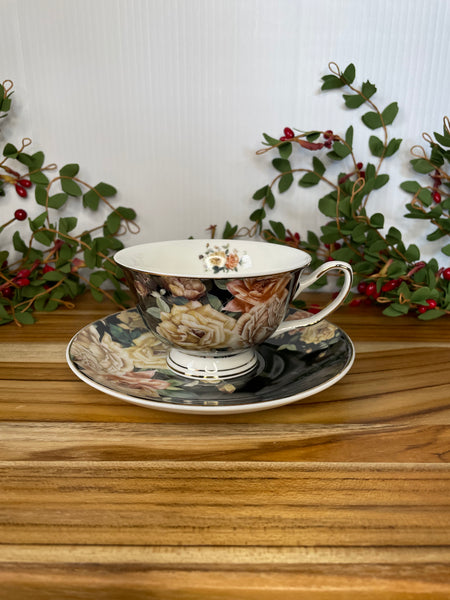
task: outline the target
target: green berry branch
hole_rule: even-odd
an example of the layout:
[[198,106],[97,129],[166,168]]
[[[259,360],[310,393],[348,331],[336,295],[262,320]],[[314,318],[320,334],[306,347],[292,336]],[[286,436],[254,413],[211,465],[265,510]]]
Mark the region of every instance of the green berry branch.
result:
[[[382,164],[399,150],[402,139],[390,138],[388,129],[398,115],[398,104],[393,102],[381,109],[372,100],[378,88],[368,80],[358,87],[354,84],[356,74],[354,64],[349,64],[343,72],[334,62],[329,64],[330,73],[322,77],[322,91],[344,88],[343,100],[348,109],[366,108],[360,120],[371,131],[381,130],[381,135],[370,134],[368,145],[374,160],[365,164],[357,159],[354,141],[354,128],[350,125],[342,135],[329,130],[298,131],[287,126],[279,139],[263,133],[265,147],[257,151],[258,155],[276,151],[272,164],[276,172],[270,182],[255,192],[253,198],[260,205],[250,215],[251,226],[239,227],[227,221],[222,236],[226,238],[258,235],[270,243],[290,245],[309,252],[312,270],[325,260],[342,260],[352,263],[355,277],[355,288],[346,301],[352,306],[376,303],[383,309],[383,314],[394,317],[413,312],[422,320],[429,320],[450,314],[450,264],[440,266],[435,258],[428,261],[421,260],[419,247],[415,244],[405,245],[400,231],[391,225],[386,231],[384,214],[369,211],[369,199],[389,182],[389,175],[382,172]],[[424,220],[431,231],[426,238],[431,241],[444,241],[441,252],[450,257],[450,177],[448,170],[450,159],[450,121],[445,117],[442,133],[424,134],[423,138],[428,146],[428,152],[421,146],[415,146],[411,151],[414,158],[410,161],[412,168],[420,177],[420,181],[412,180],[403,182],[400,187],[412,196],[406,207],[406,218]],[[295,229],[268,217],[268,213],[274,210],[280,195],[290,189],[296,178],[301,188],[310,188],[322,182],[328,187],[328,192],[318,200],[319,211],[329,219],[318,234],[309,230],[303,240]],[[327,167],[342,160],[345,166],[335,179],[326,175]],[[314,152],[311,165],[306,164],[307,152]],[[325,276],[315,286],[320,287],[328,283]],[[211,228],[214,237],[216,227]],[[307,307],[313,311],[319,308]]]
[[[93,187],[78,177],[79,165],[74,163],[64,165],[53,178],[48,177],[49,172],[57,170],[56,164],[45,164],[45,154],[40,151],[31,154],[25,151],[32,143],[29,138],[24,138],[19,147],[7,142],[0,158],[0,196],[5,196],[8,188],[14,188],[15,192],[24,203],[30,200],[29,196],[32,191],[40,213],[30,218],[25,208],[17,208],[8,220],[0,226],[0,232],[4,237],[13,223],[28,220],[30,235],[26,242],[17,229],[9,238],[19,258],[11,260],[9,250],[0,249],[0,325],[13,322],[19,325],[34,323],[34,311],[52,311],[61,306],[74,307],[73,300],[87,289],[98,302],[107,297],[123,309],[130,298],[123,288],[123,273],[109,256],[124,246],[118,238],[124,231],[137,232],[135,211],[125,207],[114,207],[110,200],[116,193],[116,188],[102,181]],[[90,213],[96,212],[101,204],[110,211],[104,222],[86,230],[79,231],[78,219],[73,216],[58,216],[58,211],[69,206],[70,202],[82,205]],[[0,86],[0,118],[5,118],[12,105],[13,82],[6,80]]]

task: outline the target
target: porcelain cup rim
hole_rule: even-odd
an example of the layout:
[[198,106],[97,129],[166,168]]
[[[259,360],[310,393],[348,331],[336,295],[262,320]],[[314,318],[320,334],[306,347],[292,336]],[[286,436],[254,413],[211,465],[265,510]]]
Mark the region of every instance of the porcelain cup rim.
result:
[[[272,244],[262,240],[236,239],[202,239],[183,239],[148,242],[126,247],[116,252],[113,258],[120,267],[134,271],[160,276],[199,279],[236,279],[258,277],[263,277],[296,271],[307,267],[311,261],[310,255],[303,250],[282,244]],[[207,251],[212,248],[222,248],[229,247],[243,253],[252,252],[252,260],[256,260],[257,266],[251,265],[237,269],[212,271],[204,268],[201,263],[195,264],[182,263],[184,256],[180,256],[180,266],[176,266],[177,258],[172,259],[172,267],[167,269],[152,262],[151,258],[142,258],[145,251],[160,251],[165,250],[175,252],[183,248],[197,248],[196,254],[200,258],[203,249]]]

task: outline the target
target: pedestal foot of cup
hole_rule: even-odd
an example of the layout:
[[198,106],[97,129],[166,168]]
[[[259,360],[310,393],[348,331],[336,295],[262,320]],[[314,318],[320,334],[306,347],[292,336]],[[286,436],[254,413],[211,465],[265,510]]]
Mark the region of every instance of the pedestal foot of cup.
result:
[[244,375],[251,372],[257,366],[258,362],[256,352],[252,349],[248,349],[243,352],[218,355],[207,355],[193,354],[172,348],[167,357],[167,366],[178,375],[201,381],[214,381],[233,378]]

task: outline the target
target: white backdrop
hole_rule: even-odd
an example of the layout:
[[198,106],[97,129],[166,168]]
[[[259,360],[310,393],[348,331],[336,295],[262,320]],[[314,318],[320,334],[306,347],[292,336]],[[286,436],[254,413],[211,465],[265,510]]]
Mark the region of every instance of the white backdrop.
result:
[[[118,204],[135,208],[141,229],[139,236],[130,236],[125,243],[208,235],[205,230],[212,223],[221,229],[226,220],[245,225],[249,214],[257,206],[250,196],[273,176],[268,155],[256,156],[264,132],[278,137],[286,125],[304,130],[329,128],[341,133],[353,123],[357,157],[364,162],[371,157],[367,147],[368,131],[359,121],[365,107],[352,112],[344,107],[340,92],[320,93],[321,78],[331,60],[343,67],[354,61],[358,84],[368,79],[379,88],[374,100],[382,107],[397,100],[401,109],[390,134],[404,139],[400,153],[385,166],[392,182],[373,196],[368,210],[385,212],[388,222],[405,231],[415,242],[422,234],[421,224],[402,218],[407,195],[398,188],[399,182],[416,177],[409,167],[409,147],[421,141],[422,131],[441,131],[443,115],[449,115],[449,56],[450,2],[445,0],[159,0],[0,0],[0,80],[11,79],[15,81],[14,110],[2,127],[1,141],[19,144],[23,135],[33,138],[33,150],[44,150],[48,162],[81,164],[80,176],[93,184],[103,180],[119,188]],[[317,229],[324,220],[318,212],[317,202],[321,189],[304,190],[297,187],[280,201],[271,217],[302,233]],[[19,205],[36,214],[41,211],[29,200],[21,201],[12,190],[6,199],[0,197],[2,217],[8,217]],[[65,211],[78,215],[77,199]],[[435,245],[424,251],[439,254]]]

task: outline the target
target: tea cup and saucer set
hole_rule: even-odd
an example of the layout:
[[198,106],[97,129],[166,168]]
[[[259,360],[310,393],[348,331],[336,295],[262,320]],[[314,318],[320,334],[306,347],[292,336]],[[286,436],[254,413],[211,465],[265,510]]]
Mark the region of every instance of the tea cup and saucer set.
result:
[[[342,304],[352,285],[351,265],[341,261],[328,261],[309,274],[310,257],[306,252],[287,246],[247,240],[190,239],[184,240],[146,243],[122,249],[114,255],[114,260],[123,271],[135,300],[135,307],[108,316],[81,329],[68,344],[66,356],[70,368],[82,380],[94,388],[125,401],[149,408],[182,413],[207,414],[231,414],[257,411],[281,406],[304,399],[333,385],[346,375],[354,361],[354,347],[346,333],[325,319]],[[333,269],[343,274],[343,283],[336,297],[316,315],[290,308],[290,303],[321,277]]]

